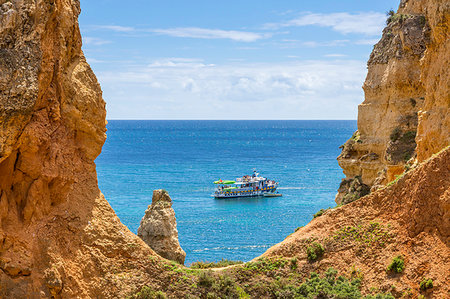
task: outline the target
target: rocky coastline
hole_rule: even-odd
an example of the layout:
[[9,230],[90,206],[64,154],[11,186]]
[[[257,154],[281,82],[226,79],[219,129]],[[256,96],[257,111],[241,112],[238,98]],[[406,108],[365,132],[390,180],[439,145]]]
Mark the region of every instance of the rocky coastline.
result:
[[193,269],[182,266],[185,255],[178,242],[175,219],[169,196],[162,191],[155,191],[153,201],[141,223],[140,238],[123,225],[99,189],[94,159],[100,154],[106,135],[106,110],[100,86],[82,51],[78,19],[80,4],[78,0],[0,0],[0,298],[300,298],[311,296],[354,298],[393,298],[443,298],[450,293],[449,233],[450,229],[450,81],[449,77],[450,41],[450,2],[441,0],[402,0],[398,11],[391,15],[380,41],[375,46],[368,63],[368,74],[364,84],[365,100],[359,107],[358,130],[343,146],[338,160],[346,176],[335,200],[344,205],[328,210],[250,262],[213,270]]

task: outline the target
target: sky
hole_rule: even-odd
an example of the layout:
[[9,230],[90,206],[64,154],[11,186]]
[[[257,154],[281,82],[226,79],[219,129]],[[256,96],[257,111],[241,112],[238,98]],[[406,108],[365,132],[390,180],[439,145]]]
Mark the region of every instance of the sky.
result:
[[104,99],[107,103],[107,119],[357,119],[357,106],[364,98],[362,87],[367,71],[366,63],[374,44],[380,39],[388,10],[397,8],[399,0],[258,0],[222,1],[200,0],[171,0],[161,1],[137,0],[124,2],[116,0],[81,0],[80,28],[83,38],[83,50],[102,87]]

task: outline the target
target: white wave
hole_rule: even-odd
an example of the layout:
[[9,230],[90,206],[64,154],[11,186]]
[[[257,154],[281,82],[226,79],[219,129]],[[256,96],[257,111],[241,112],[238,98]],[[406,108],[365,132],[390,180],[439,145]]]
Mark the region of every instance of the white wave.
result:
[[234,250],[245,249],[264,248],[268,248],[272,246],[273,245],[245,245],[245,246],[227,247],[222,247],[206,248],[193,250],[193,252],[214,251],[219,250]]

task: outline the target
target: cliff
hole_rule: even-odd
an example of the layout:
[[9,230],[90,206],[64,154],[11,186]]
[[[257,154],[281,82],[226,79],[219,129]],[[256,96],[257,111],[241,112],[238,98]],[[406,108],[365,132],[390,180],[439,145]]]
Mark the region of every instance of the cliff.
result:
[[450,144],[450,81],[448,71],[450,53],[449,20],[449,1],[428,0],[424,1],[403,0],[397,13],[392,13],[389,17],[381,39],[375,46],[368,62],[368,73],[364,84],[365,100],[358,108],[358,131],[342,147],[342,153],[337,159],[346,176],[341,184],[336,197],[336,203],[348,203],[372,191],[385,185],[415,163],[426,159],[446,146]]
[[166,190],[154,190],[152,199],[152,203],[145,212],[138,229],[138,236],[157,253],[164,258],[175,261],[181,264],[184,264],[186,254],[181,247],[178,240],[178,234],[175,213],[172,207],[172,201]]
[[94,159],[100,154],[105,138],[105,104],[100,87],[81,50],[81,39],[77,18],[80,11],[79,1],[73,0],[32,1],[27,0],[0,1],[0,275],[0,298],[28,298],[53,297],[76,298],[122,296],[135,287],[130,281],[136,279],[128,273],[137,274],[148,271],[152,267],[148,262],[142,266],[149,256],[155,256],[155,260],[161,259],[141,240],[122,225],[98,188]]

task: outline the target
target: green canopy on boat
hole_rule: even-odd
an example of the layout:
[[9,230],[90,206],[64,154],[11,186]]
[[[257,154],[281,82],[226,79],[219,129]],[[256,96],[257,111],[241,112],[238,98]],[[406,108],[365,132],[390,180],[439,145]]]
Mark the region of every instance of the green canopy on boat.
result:
[[214,184],[234,184],[235,182],[236,181],[228,180],[217,180],[219,181],[214,181]]

